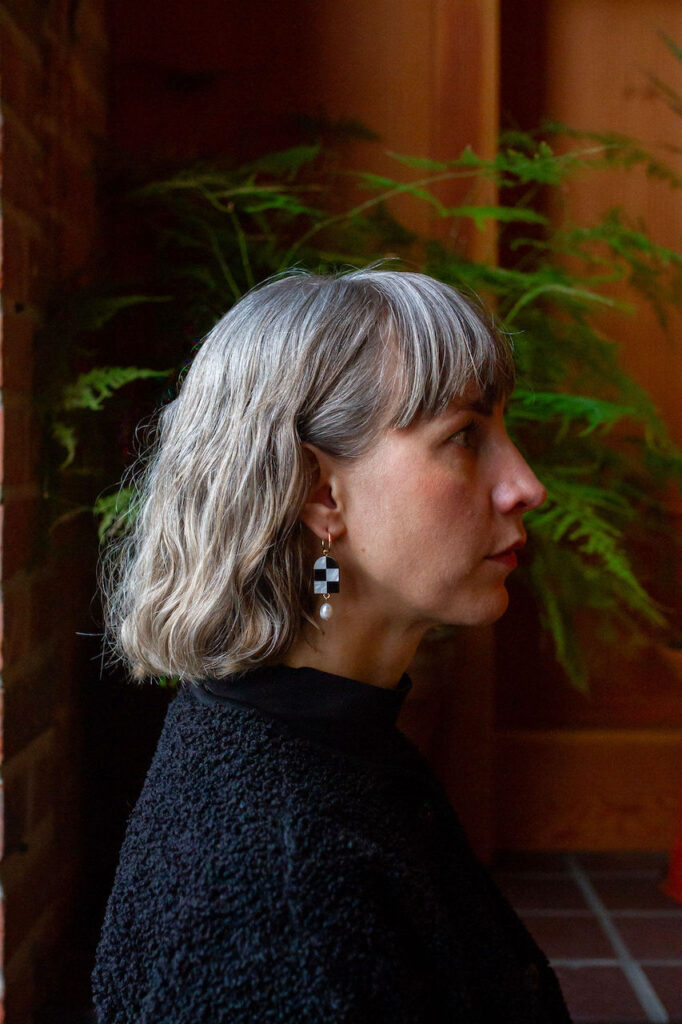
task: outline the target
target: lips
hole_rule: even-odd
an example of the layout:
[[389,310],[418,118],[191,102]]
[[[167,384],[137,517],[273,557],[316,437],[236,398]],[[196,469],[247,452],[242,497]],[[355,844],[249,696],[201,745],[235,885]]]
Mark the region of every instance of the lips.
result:
[[507,547],[488,557],[494,558],[509,554],[521,549],[525,546],[526,538],[524,537],[518,539]]
[[526,542],[525,537],[519,539],[506,548],[494,554],[487,556],[487,560],[494,561],[506,566],[511,569],[515,568],[517,564],[517,558],[516,551],[522,549]]

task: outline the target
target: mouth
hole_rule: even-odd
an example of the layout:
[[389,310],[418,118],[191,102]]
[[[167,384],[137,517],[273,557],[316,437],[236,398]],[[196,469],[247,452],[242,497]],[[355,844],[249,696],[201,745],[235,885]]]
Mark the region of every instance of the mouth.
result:
[[516,552],[524,547],[527,538],[522,537],[506,548],[498,552],[488,556],[486,560],[493,561],[503,565],[511,570],[516,567],[518,563]]

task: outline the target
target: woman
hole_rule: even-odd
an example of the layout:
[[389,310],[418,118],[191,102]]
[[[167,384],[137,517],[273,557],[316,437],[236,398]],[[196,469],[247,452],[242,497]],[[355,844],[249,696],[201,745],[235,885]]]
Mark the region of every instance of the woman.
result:
[[546,959],[475,860],[445,795],[425,761],[394,724],[410,684],[405,671],[425,630],[437,625],[491,623],[507,608],[505,581],[525,540],[522,516],[542,503],[545,491],[506,434],[502,408],[514,382],[510,349],[484,314],[452,289],[423,275],[372,269],[325,277],[298,273],[271,282],[244,297],[207,336],[177,398],[161,415],[158,448],[146,472],[137,527],[116,562],[109,604],[110,628],[136,677],[175,674],[181,679],[139,802],[132,815],[105,921],[93,979],[100,1024],[362,1024],[566,1023],[568,1014]]

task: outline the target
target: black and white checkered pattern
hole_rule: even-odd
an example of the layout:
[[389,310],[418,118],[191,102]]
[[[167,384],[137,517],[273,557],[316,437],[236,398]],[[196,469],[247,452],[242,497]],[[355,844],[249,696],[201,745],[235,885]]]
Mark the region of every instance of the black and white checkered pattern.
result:
[[314,594],[330,594],[339,592],[339,567],[337,562],[329,556],[325,555],[317,559],[314,564]]

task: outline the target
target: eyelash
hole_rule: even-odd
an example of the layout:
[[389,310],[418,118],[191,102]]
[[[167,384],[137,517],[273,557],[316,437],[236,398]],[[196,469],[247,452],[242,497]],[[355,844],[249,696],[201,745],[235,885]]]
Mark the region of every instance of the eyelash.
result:
[[[474,448],[476,444],[471,442],[475,440],[475,435],[478,429],[478,425],[476,421],[472,420],[459,429],[456,433],[452,435],[450,439],[463,448]],[[456,440],[459,438],[463,438],[463,440]]]

